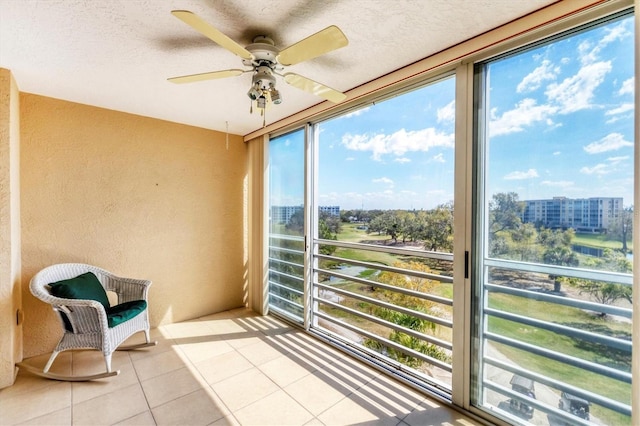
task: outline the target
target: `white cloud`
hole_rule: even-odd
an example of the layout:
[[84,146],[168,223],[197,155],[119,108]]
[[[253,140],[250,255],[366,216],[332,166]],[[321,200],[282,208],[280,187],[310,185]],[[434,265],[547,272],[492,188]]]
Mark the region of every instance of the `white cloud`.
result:
[[373,160],[380,161],[382,156],[388,154],[392,154],[399,157],[403,156],[408,152],[426,152],[432,148],[437,147],[454,148],[454,135],[452,134],[441,132],[433,128],[427,128],[417,131],[408,131],[402,129],[390,135],[384,134],[345,134],[342,138],[341,143],[348,149],[358,151],[371,151]]
[[592,46],[593,46],[589,40],[584,40],[578,47],[578,51],[582,65],[587,64],[596,60],[596,53]]
[[402,164],[411,162],[411,159],[404,157],[401,157],[394,159],[394,162],[397,162]]
[[[606,61],[585,64],[576,74],[563,80],[559,83],[553,82],[546,87],[545,94],[549,103],[539,105],[534,98],[526,98],[517,103],[514,109],[507,111],[498,117],[495,109],[491,111],[491,121],[489,125],[489,132],[491,136],[503,135],[523,131],[527,127],[539,123],[547,123],[547,131],[562,126],[562,123],[557,123],[551,118],[557,114],[566,114],[595,106],[592,103],[595,89],[603,82],[605,77],[611,70],[612,66],[610,61]],[[528,90],[533,87],[537,88],[543,81],[550,79],[556,70],[552,70],[548,61],[544,61],[542,65],[527,76],[518,86],[518,92]],[[587,50],[591,48],[586,41],[580,45],[580,50]]]
[[345,158],[345,161],[355,161],[355,158],[353,157],[349,157]]
[[621,40],[632,34],[625,21],[623,21],[613,27],[606,27],[605,30],[606,34],[594,45],[587,41],[584,42],[579,45],[579,52],[581,61],[583,65],[594,63],[598,58],[600,52],[609,44],[616,41]]
[[560,83],[553,83],[548,86],[545,92],[549,101],[554,104],[557,104],[560,108],[559,112],[565,114],[592,107],[591,101],[594,95],[594,91],[604,80],[605,75],[611,71],[612,68],[610,60],[606,62],[597,62],[583,66],[574,76],[567,78]]
[[621,87],[618,93],[620,95],[629,94],[633,95],[634,93],[634,86],[635,80],[634,82],[634,77],[631,77],[623,82]]
[[609,173],[609,169],[607,165],[605,164],[600,163],[592,167],[582,167],[580,170],[581,173],[590,175],[594,174],[599,175],[603,175]]
[[394,183],[392,179],[385,177],[380,177],[382,178],[372,179],[373,184],[374,183],[381,183],[391,185],[395,184]]
[[633,143],[625,140],[623,135],[619,133],[610,133],[610,134],[595,142],[593,142],[583,147],[584,151],[590,154],[596,154],[620,149],[624,147],[633,147]]
[[341,116],[341,118],[349,118],[361,115],[368,111],[369,111],[370,107],[366,107],[361,109],[360,109]]
[[553,152],[553,155],[556,156],[561,154],[561,151],[557,151]]
[[454,122],[455,118],[455,99],[448,104],[442,108],[437,109],[437,122]]
[[534,178],[538,177],[538,172],[534,169],[530,169],[527,171],[515,171],[507,174],[504,178],[506,180],[521,180]]
[[551,181],[547,180],[541,182],[541,185],[553,187],[566,188],[572,187],[575,183],[572,181]]
[[541,64],[530,73],[517,85],[517,93],[530,92],[538,89],[544,80],[555,80],[557,74],[559,70],[556,67],[555,70],[549,60],[544,60]]
[[548,117],[556,112],[557,108],[550,105],[537,105],[535,100],[531,98],[525,98],[517,104],[515,109],[506,112],[499,117],[495,117],[495,109],[492,113],[492,119],[489,124],[490,135],[495,136],[513,133],[523,131],[525,127],[541,121],[546,121]]
[[605,112],[605,115],[615,115],[622,114],[626,112],[631,111],[635,108],[633,103],[623,103],[618,107]]
[[622,20],[619,24],[613,27],[605,27],[606,34],[600,41],[598,46],[601,48],[612,42],[623,39],[632,34],[629,28],[627,28],[627,22]]
[[443,154],[441,153],[438,154],[432,158],[433,161],[441,163],[445,163],[446,161]]
[[614,116],[606,121],[605,123],[608,124],[612,124],[623,119],[628,118],[630,118],[634,115],[630,114],[628,115],[620,115]]
[[616,157],[610,157],[606,160],[614,164],[617,164],[630,158],[629,156],[618,156]]

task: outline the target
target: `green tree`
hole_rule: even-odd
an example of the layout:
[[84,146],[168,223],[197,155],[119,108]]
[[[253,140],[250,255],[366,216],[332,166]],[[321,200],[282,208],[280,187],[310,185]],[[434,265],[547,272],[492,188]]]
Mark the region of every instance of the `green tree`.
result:
[[300,236],[304,235],[304,208],[299,208],[293,213],[286,225],[286,230],[291,234],[296,235],[300,235]]
[[352,217],[356,217],[356,213],[352,210],[341,210],[340,213],[340,220],[345,223],[349,223],[350,222]]
[[[327,223],[322,219],[320,219],[318,225],[318,233],[320,239],[331,240],[337,240],[337,234],[333,233],[331,229]],[[319,247],[319,251],[321,254],[330,255],[336,251],[337,247],[332,245],[322,244]]]
[[517,255],[521,261],[535,261],[539,260],[540,247],[535,243],[538,235],[537,231],[534,225],[530,223],[524,223],[517,229],[510,232],[512,244],[510,251]]
[[383,233],[390,236],[393,241],[397,242],[398,236],[402,234],[402,221],[398,211],[392,210],[384,212],[372,219],[369,225],[368,232],[370,233],[374,232]]
[[489,203],[489,221],[491,234],[495,235],[501,231],[516,230],[522,225],[522,217],[525,207],[525,203],[520,201],[517,193],[513,192],[507,193],[498,193],[493,195],[492,199]]
[[427,213],[423,237],[425,244],[425,249],[433,251],[441,250],[450,252],[453,251],[453,206],[451,203],[441,205]]
[[633,214],[634,216],[633,206],[621,209],[619,216],[612,221],[607,231],[607,235],[612,238],[614,238],[622,242],[622,251],[625,255],[629,252],[627,242],[632,239],[633,229]]
[[512,254],[510,245],[511,239],[510,234],[519,230],[522,225],[522,216],[525,207],[525,203],[520,201],[517,193],[513,192],[501,193],[494,194],[489,204],[489,252],[491,256],[500,257],[508,257]]
[[[613,304],[619,300],[626,300],[632,304],[632,287],[627,285],[579,279],[573,279],[568,282],[578,289],[581,294],[587,293],[595,301],[602,304]],[[622,252],[608,248],[604,248],[601,257],[591,259],[587,266],[599,270],[607,270],[615,272],[629,273],[632,272],[632,264]],[[607,316],[604,312],[601,316]]]
[[[586,293],[595,301],[602,304],[612,304],[622,299],[626,300],[630,303],[632,303],[632,287],[625,285],[616,283],[600,282],[588,280],[576,280],[571,284],[579,289],[581,294]],[[603,317],[607,315],[604,312],[600,314]]]
[[[393,330],[389,335],[388,339],[403,346],[445,362],[450,362],[450,356],[438,346],[420,339],[401,331]],[[376,307],[373,313],[378,317],[408,329],[423,333],[429,330],[433,331],[437,328],[434,323],[412,315],[386,308]],[[419,312],[434,314],[432,311],[434,303],[417,297],[384,289],[376,289],[378,298],[392,304]],[[426,293],[430,293],[437,282],[432,280],[384,271],[378,277],[378,281],[397,287]],[[372,339],[366,339],[364,344],[368,347],[387,354],[391,358],[411,367],[418,368],[423,364],[423,360]],[[394,266],[405,269],[431,272],[430,267],[418,262],[396,262]]]
[[324,222],[331,233],[336,234],[340,233],[342,226],[342,222],[339,216],[333,215],[329,213],[324,211],[319,211],[319,222]]
[[[572,242],[576,232],[572,228],[565,231],[542,228],[538,235],[538,239],[544,250],[542,257],[544,262],[549,264],[565,266],[578,266],[579,262],[578,256],[572,249]],[[554,280],[554,292],[560,292],[563,278],[557,275],[549,275],[550,278]]]

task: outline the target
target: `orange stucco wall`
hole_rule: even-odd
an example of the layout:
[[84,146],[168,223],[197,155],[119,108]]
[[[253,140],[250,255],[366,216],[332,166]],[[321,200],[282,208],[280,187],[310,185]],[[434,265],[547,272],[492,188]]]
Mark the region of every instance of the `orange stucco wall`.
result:
[[245,270],[243,217],[247,151],[241,137],[230,134],[228,144],[224,133],[23,93],[20,98],[21,134],[21,200],[23,301],[25,313],[24,334],[25,357],[51,351],[59,336],[59,326],[50,308],[33,297],[28,290],[29,279],[40,269],[53,263],[80,262],[94,264],[121,276],[151,279],[150,310],[152,326],[184,320],[244,305],[243,277]]
[[19,94],[18,87],[10,71],[0,68],[0,389],[13,384],[15,373],[15,363],[22,360],[22,326],[18,319],[21,306],[20,229],[20,186],[19,175],[20,135]]

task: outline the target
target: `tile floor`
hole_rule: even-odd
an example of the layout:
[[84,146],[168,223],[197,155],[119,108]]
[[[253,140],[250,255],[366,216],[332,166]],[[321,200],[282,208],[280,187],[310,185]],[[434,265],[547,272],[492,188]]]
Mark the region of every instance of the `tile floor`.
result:
[[[56,382],[20,372],[14,386],[0,390],[0,425],[250,425],[441,425],[468,426],[478,424],[463,415],[414,391],[304,333],[272,317],[257,316],[243,308],[151,330],[159,346],[142,350],[114,353],[113,367],[121,371],[119,376],[90,382]],[[62,352],[52,367],[51,372],[76,375],[100,372],[103,368],[102,355],[96,351]],[[49,359],[47,355],[25,360],[32,365],[42,366]]]

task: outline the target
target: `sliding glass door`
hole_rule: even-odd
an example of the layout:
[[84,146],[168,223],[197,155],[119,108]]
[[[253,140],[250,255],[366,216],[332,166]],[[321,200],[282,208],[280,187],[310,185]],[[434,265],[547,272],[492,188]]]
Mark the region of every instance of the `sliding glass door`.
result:
[[305,238],[305,141],[303,129],[273,138],[269,141],[268,206],[269,221],[268,238],[268,301],[270,310],[286,317],[294,322],[303,324],[305,315],[305,287],[304,276],[305,254],[304,244]]
[[634,190],[633,17],[629,12],[583,27],[533,46],[477,65],[476,88],[478,103],[478,155],[477,264],[474,281],[476,315],[473,404],[510,422],[542,425],[571,424],[630,424],[632,341],[632,228]]
[[454,110],[455,77],[447,77],[391,98],[314,125],[314,224],[311,293],[311,329],[347,345],[354,350],[382,362],[394,371],[431,386],[436,390],[449,395],[451,389],[453,265]]

